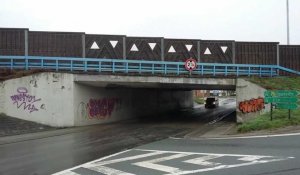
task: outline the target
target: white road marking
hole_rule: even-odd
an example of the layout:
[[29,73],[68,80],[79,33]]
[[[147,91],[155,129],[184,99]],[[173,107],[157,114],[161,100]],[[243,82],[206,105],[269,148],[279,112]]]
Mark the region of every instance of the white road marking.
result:
[[182,162],[189,163],[198,165],[207,166],[216,166],[222,164],[220,163],[210,162],[206,160],[209,160],[221,157],[223,156],[218,155],[220,156],[214,155],[208,155],[206,156],[205,156],[197,158],[184,161]]
[[[138,166],[144,168],[151,169],[167,173],[166,175],[180,175],[197,173],[216,170],[238,167],[259,164],[286,160],[294,157],[280,157],[276,156],[254,155],[230,154],[208,153],[189,152],[173,151],[154,150],[142,149],[134,149],[125,151],[109,156],[75,167],[55,174],[56,175],[77,175],[77,173],[71,171],[81,167],[105,174],[110,175],[112,174],[117,175],[135,175],[135,174],[127,172],[104,166],[104,165],[108,165],[128,161],[128,165]],[[161,162],[181,158],[187,157],[192,155],[198,155],[202,157],[200,157],[182,161],[182,163],[188,164],[188,163],[201,166],[201,169],[189,170],[185,170],[175,167],[158,164]],[[126,157],[109,160],[104,161],[106,159],[117,156],[128,151],[147,152],[142,154]],[[215,162],[219,157],[235,157],[235,160],[241,161],[240,163],[230,164],[226,164],[219,162]],[[153,156],[160,156],[160,157],[148,160],[145,159]],[[143,159],[142,161],[138,161],[138,159]],[[137,162],[130,163],[135,160]],[[216,159],[215,161],[212,159]],[[143,171],[141,168],[141,172]]]
[[[278,134],[268,135],[252,136],[244,136],[228,137],[224,137],[208,138],[201,137],[197,138],[189,138],[189,140],[222,140],[239,139],[243,139],[260,138],[269,138],[276,137],[293,136],[299,136],[300,134],[300,133],[290,133],[286,134]],[[187,138],[185,138],[169,137],[169,139],[179,140],[183,140]]]
[[173,155],[164,157],[141,162],[133,163],[133,165],[136,165],[141,167],[148,168],[152,169],[169,173],[175,173],[179,171],[182,171],[178,168],[168,166],[156,164],[163,161],[175,159],[183,157],[188,156],[188,154],[175,154]]
[[68,171],[63,171],[65,172],[61,172],[60,175],[81,175],[79,174],[74,172]]
[[[243,163],[234,165],[222,165],[210,168],[205,168],[196,170],[192,170],[184,171],[176,173],[164,174],[167,175],[179,175],[192,174],[201,172],[212,171],[216,170],[225,169],[237,167],[252,165],[259,164],[259,162],[251,162],[247,163]],[[270,160],[269,162],[271,162]]]
[[264,157],[265,156],[245,156],[247,157],[243,157],[237,160],[248,161],[255,161]]
[[[107,156],[103,157],[99,159],[88,162],[84,164],[79,165],[72,168],[67,169],[53,174],[51,175],[74,175],[69,173],[71,172],[72,173],[75,173],[70,171],[72,171],[72,170],[82,167],[82,166],[90,164],[94,162],[104,160],[109,158],[112,157],[125,153],[131,151],[131,149],[130,149],[128,150],[127,150],[120,152]],[[77,175],[77,173],[73,174],[76,175]]]
[[[206,155],[223,156],[240,157],[253,156],[257,156],[255,155],[238,154],[229,154],[213,153],[204,153],[194,152],[190,152],[174,151],[170,151],[160,150],[144,149],[135,149],[133,150],[146,151],[154,152],[167,153],[172,153],[181,154],[198,155]],[[273,157],[274,156],[261,155],[259,156],[267,158],[269,157]]]
[[103,166],[96,166],[94,167],[89,167],[88,169],[98,172],[103,173],[101,174],[112,175],[134,175],[136,174],[129,173],[122,171],[107,167]]
[[[101,160],[99,161],[95,161],[92,163],[91,164],[103,165],[115,163],[127,161],[132,160],[148,157],[156,155],[163,154],[162,152],[149,152],[151,153],[142,154],[134,156],[132,156],[124,158],[110,160],[101,162]],[[94,165],[87,165],[83,167],[85,167],[87,168]]]

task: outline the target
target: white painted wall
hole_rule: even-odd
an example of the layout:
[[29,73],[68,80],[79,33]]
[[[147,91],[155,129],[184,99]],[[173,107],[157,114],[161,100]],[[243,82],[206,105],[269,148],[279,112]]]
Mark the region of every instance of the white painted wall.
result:
[[[3,95],[4,103],[3,107],[4,107],[3,111],[6,115],[22,119],[36,122],[52,126],[64,127],[67,126],[74,126],[73,107],[73,74],[51,73],[42,73],[33,75],[4,81],[2,86],[0,86]],[[18,98],[23,96],[25,98]]]
[[246,113],[242,113],[239,109],[239,103],[246,100],[256,99],[259,97],[264,97],[264,91],[267,91],[263,87],[240,78],[237,79],[236,92],[236,101],[237,106],[236,110],[237,114],[237,123],[242,123],[263,113],[270,111],[270,106],[269,104],[265,104],[265,109],[262,110],[257,112]]

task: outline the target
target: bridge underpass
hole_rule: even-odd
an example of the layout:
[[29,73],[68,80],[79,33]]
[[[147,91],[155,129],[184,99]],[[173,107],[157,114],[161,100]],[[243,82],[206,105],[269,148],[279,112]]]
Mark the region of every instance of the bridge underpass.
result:
[[[32,121],[57,127],[80,126],[96,124],[113,122],[130,119],[141,116],[155,116],[167,113],[177,112],[183,109],[192,109],[193,105],[193,94],[192,90],[201,89],[212,90],[216,89],[231,90],[235,89],[236,79],[191,78],[159,77],[149,76],[145,77],[141,76],[96,75],[90,75],[59,73],[49,73],[41,73],[15,79],[8,80],[1,83],[1,96],[5,99],[0,106],[4,114],[22,119]],[[57,100],[58,96],[62,100]]]
[[106,75],[75,75],[74,82],[80,86],[82,90],[89,87],[89,91],[98,91],[97,94],[106,89],[113,93],[116,92],[118,95],[119,91],[125,94],[130,94],[130,100],[125,103],[133,105],[127,108],[132,108],[134,112],[129,115],[141,118],[145,121],[153,121],[162,122],[166,121],[173,122],[177,120],[193,122],[215,122],[230,114],[234,117],[236,109],[235,97],[228,98],[220,98],[220,106],[215,109],[205,109],[203,105],[197,105],[194,101],[193,90],[235,90],[236,86],[236,80],[231,78],[225,79],[201,78],[190,78],[160,77],[128,76]]

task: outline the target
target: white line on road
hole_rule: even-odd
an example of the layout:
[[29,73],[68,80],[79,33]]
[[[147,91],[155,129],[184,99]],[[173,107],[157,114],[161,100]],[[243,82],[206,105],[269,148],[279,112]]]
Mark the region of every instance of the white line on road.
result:
[[[196,138],[188,138],[190,140],[221,140],[238,139],[244,139],[261,138],[269,138],[276,137],[293,136],[299,136],[300,134],[300,133],[291,133],[287,134],[280,134],[268,135],[252,136],[244,136],[228,137],[218,137],[206,138],[202,137]],[[178,140],[182,140],[187,139],[185,138],[169,137],[169,139]]]
[[82,167],[82,166],[90,164],[94,162],[104,160],[109,158],[112,157],[125,153],[131,151],[131,149],[130,149],[128,150],[127,150],[120,152],[104,157],[103,157],[99,159],[95,160],[79,165],[72,168],[67,169],[63,171],[55,173],[56,174],[51,174],[54,175],[69,175],[69,174],[71,175],[70,172],[71,171],[78,168]]
[[83,166],[87,168],[91,166],[96,166],[91,164],[104,165],[109,164],[122,162],[132,160],[148,157],[156,155],[165,154],[162,152],[149,152],[151,153],[142,154],[134,156],[127,157],[123,158],[115,159],[101,162],[101,160],[97,161],[93,161],[95,162],[88,164],[90,165]]
[[129,173],[115,169],[103,166],[95,166],[93,167],[89,167],[88,169],[98,172],[99,172],[106,175],[134,175],[136,174]]
[[199,157],[197,158],[184,161],[182,162],[189,163],[198,165],[207,166],[216,166],[221,164],[222,163],[209,162],[208,160],[214,159],[216,158],[223,157],[219,155],[220,156],[213,155],[209,155],[207,156]]
[[[64,171],[59,173],[59,175],[82,175],[74,172],[68,171],[70,170],[66,170]],[[58,173],[54,174],[55,175]]]
[[[253,156],[255,155],[251,155],[237,154],[228,154],[212,153],[206,153],[192,152],[188,152],[176,151],[172,151],[158,150],[142,149],[135,149],[133,150],[146,151],[154,152],[169,153],[183,154],[194,155],[203,155],[207,156],[205,155],[221,156],[225,156],[240,157]],[[262,157],[272,157],[274,156],[259,155]]]
[[187,156],[189,155],[187,154],[177,154],[173,155],[164,157],[141,162],[133,163],[133,165],[136,165],[141,167],[148,168],[152,169],[169,173],[175,173],[179,171],[182,171],[178,168],[177,168],[169,166],[162,165],[156,164],[163,161],[165,161],[180,158]]

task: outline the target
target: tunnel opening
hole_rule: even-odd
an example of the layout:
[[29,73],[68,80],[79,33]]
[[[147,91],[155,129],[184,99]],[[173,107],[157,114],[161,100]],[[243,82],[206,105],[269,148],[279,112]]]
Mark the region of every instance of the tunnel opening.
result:
[[[75,106],[77,102],[86,102],[85,105],[88,105],[87,111],[82,111],[89,115],[87,119],[95,119],[96,123],[103,123],[121,120],[132,119],[136,119],[141,122],[190,122],[209,122],[218,118],[224,119],[228,116],[235,116],[234,113],[236,110],[235,85],[235,81],[231,79],[227,80],[213,79],[183,79],[181,83],[176,79],[170,83],[170,79],[163,80],[161,77],[154,81],[147,77],[139,78],[139,81],[130,82],[131,76],[123,82],[110,82],[106,79],[89,81],[83,81],[75,83],[75,89],[78,93],[85,94],[85,96],[80,96],[75,98]],[[81,119],[77,122],[84,125],[91,123],[90,121],[82,121],[82,114],[77,112],[77,119]],[[98,117],[98,119],[108,119],[101,121],[96,121],[97,117],[103,114],[109,117]],[[231,121],[235,121],[235,117],[231,117]],[[101,104],[107,101],[107,105]],[[216,99],[216,101],[211,101],[211,99]],[[162,83],[157,81],[165,81]],[[105,113],[102,112],[105,108]]]
[[[148,77],[112,76],[104,77],[79,75],[75,79],[75,93],[81,94],[74,99],[75,105],[80,102],[85,102],[77,114],[75,125],[88,125],[97,124],[118,123],[123,126],[123,125],[141,128],[157,128],[157,130],[176,130],[176,132],[183,130],[187,132],[201,128],[208,128],[208,126],[214,126],[224,122],[234,124],[236,120],[236,116],[235,79],[229,79],[207,78],[200,79],[192,78]],[[206,108],[204,103],[208,97],[217,97],[219,103],[217,107],[211,108]],[[102,110],[109,110],[104,114],[110,114],[102,117]],[[107,99],[111,99],[114,103],[109,104]],[[201,98],[202,104],[196,103]],[[103,100],[108,104],[103,106]]]
[[[159,123],[174,123],[178,122],[182,124],[200,123],[205,124],[214,124],[221,121],[232,122],[236,122],[236,97],[235,90],[205,90],[201,89],[191,90],[180,90],[168,89],[164,91],[182,93],[184,92],[187,93],[187,92],[192,95],[184,98],[190,98],[192,105],[183,105],[178,102],[174,101],[176,104],[170,109],[166,111],[159,111],[155,114],[145,115],[140,115],[136,118],[139,122],[148,123],[146,122]],[[175,100],[181,100],[180,98],[178,99],[172,99]],[[158,91],[164,92],[160,90]]]

